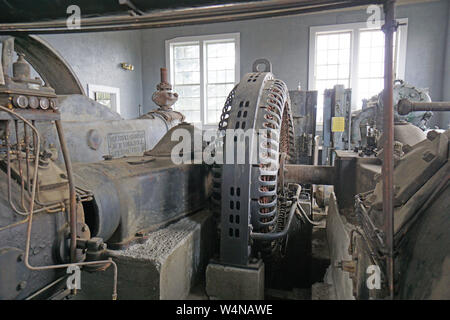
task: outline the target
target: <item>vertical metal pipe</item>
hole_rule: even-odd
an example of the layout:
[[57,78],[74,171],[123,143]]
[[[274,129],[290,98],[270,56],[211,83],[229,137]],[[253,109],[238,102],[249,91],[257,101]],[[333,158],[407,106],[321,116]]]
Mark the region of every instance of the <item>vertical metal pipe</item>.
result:
[[76,262],[76,244],[77,234],[76,229],[77,223],[76,200],[76,194],[73,176],[72,167],[71,161],[66,143],[62,126],[61,120],[57,120],[55,123],[57,131],[62,153],[64,160],[69,184],[70,202],[69,208],[70,212],[70,234],[71,238],[70,247],[70,256],[71,262]]
[[396,27],[395,14],[395,0],[387,0],[384,5],[385,17],[385,22],[383,29],[385,36],[385,58],[384,67],[383,118],[384,119],[383,128],[384,141],[383,150],[384,157],[383,158],[382,174],[383,180],[383,203],[384,225],[384,231],[386,250],[386,272],[389,290],[389,298],[393,300],[394,294],[394,270],[393,247],[393,225],[393,179],[394,161],[393,157],[394,145],[394,121],[393,98],[393,38]]
[[168,73],[166,68],[160,68],[160,71],[161,83],[168,83]]
[[23,126],[24,132],[25,150],[26,154],[25,161],[26,165],[27,183],[27,189],[30,195],[31,195],[31,190],[30,185],[31,187],[30,177],[30,173],[29,160],[30,154],[29,141],[27,131],[27,125],[24,121],[24,128]]

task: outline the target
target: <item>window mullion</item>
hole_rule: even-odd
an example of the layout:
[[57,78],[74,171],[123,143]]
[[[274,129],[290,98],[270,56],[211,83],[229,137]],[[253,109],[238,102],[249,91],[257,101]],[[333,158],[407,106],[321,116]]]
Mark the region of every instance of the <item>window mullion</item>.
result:
[[352,88],[352,96],[351,98],[352,110],[355,110],[357,108],[358,90],[359,68],[359,48],[360,36],[359,29],[355,28],[352,32],[352,42],[351,40],[352,46],[351,66],[350,79],[350,88]]
[[199,41],[200,48],[199,53],[200,51],[200,110],[201,120],[202,124],[206,123],[206,116],[207,118],[206,109],[206,78],[207,80],[206,73],[206,68],[207,70],[206,61],[207,57],[206,56],[206,52],[204,42],[204,40],[200,40],[202,41]]

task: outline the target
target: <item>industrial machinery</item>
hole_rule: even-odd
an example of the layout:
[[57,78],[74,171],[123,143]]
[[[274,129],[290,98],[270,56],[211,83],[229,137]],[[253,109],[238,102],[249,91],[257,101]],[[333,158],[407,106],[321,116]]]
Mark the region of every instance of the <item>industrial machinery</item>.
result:
[[[334,134],[330,136],[327,155],[331,165],[311,165],[315,114],[292,111],[290,94],[285,83],[275,77],[267,60],[258,60],[227,97],[220,121],[212,169],[204,163],[173,163],[170,153],[177,142],[171,139],[178,128],[194,135],[194,126],[183,122],[183,116],[170,108],[176,98],[162,69],[161,82],[153,98],[159,109],[138,119],[126,120],[87,99],[79,82],[65,61],[36,37],[24,35],[18,31],[14,40],[8,39],[3,43],[0,83],[0,299],[64,298],[79,292],[66,283],[68,269],[79,267],[90,274],[83,277],[99,291],[105,290],[114,298],[184,298],[203,268],[203,261],[210,261],[206,271],[206,291],[212,297],[264,298],[264,286],[286,290],[307,285],[312,218],[312,184],[333,185],[328,208],[327,227],[332,262],[329,273],[338,298],[449,298],[448,256],[449,228],[449,132],[431,131],[423,138],[408,134],[394,138],[393,106],[398,105],[397,121],[410,111],[448,111],[448,103],[430,102],[426,94],[403,84],[398,85],[398,103],[385,98],[386,106],[375,100],[367,104],[368,117],[362,114],[354,119],[349,111],[349,93],[331,96],[334,106],[346,107],[329,114],[335,118]],[[169,17],[188,23],[225,21],[246,16],[236,10],[250,5],[204,8],[194,15],[191,10],[151,16],[119,17],[111,19],[124,25],[107,26],[105,21],[86,20],[86,31],[111,30],[115,28],[177,25]],[[386,4],[386,95],[392,92],[392,37],[394,29],[393,1]],[[287,1],[283,12],[305,12],[322,8],[338,8],[340,3],[324,1],[316,6],[306,1]],[[253,18],[276,13],[277,8],[263,2],[251,5]],[[26,25],[23,30],[61,31],[59,22],[52,27]],[[202,147],[179,152],[190,161]],[[212,197],[216,226],[210,223],[209,201]],[[32,79],[28,61],[39,74],[40,79]],[[354,151],[353,132],[363,133],[354,140],[361,149]],[[398,141],[392,161],[389,157],[394,139]],[[76,111],[83,122],[70,123]],[[312,93],[308,109],[313,111],[315,97]],[[4,34],[13,31],[14,26],[1,29]],[[391,212],[386,194],[393,196]],[[213,253],[210,247],[217,239],[219,244]],[[341,6],[356,5],[343,0]],[[19,54],[13,65],[14,52]],[[108,121],[99,121],[106,114]]]
[[[103,161],[94,157],[86,161],[72,161],[71,151],[77,151],[81,143],[69,146],[67,141],[79,141],[89,132],[87,145],[93,150],[101,143],[102,134],[106,134],[111,151],[111,137],[127,137],[127,141],[133,141],[131,134],[123,129],[156,125],[158,120],[171,125],[162,127],[162,134],[183,119],[182,115],[167,108],[156,115],[148,114],[145,119],[104,121],[100,126],[98,121],[85,121],[83,125],[94,126],[102,133],[95,136],[88,130],[81,130],[76,134],[71,134],[73,140],[65,138],[78,124],[62,122],[61,100],[47,82],[43,84],[41,79],[30,79],[31,70],[23,55],[19,54],[17,61],[12,64],[13,42],[9,39],[3,43],[2,73],[4,82],[0,89],[0,299],[62,298],[75,293],[76,289],[66,287],[67,267],[78,267],[90,272],[114,268],[114,276],[108,287],[108,292],[117,298],[117,265],[111,258],[115,252],[146,240],[147,234],[206,207],[209,194],[209,168],[205,165],[175,165],[167,154],[156,147],[149,153],[142,152],[153,148],[145,144],[145,135],[137,135],[136,140],[144,140],[143,149],[134,150],[135,157],[125,152],[105,156]],[[51,148],[44,140],[52,136],[43,134],[46,128],[52,128],[56,133]],[[92,102],[82,107],[83,102],[88,103],[83,97],[76,97],[82,111],[92,107]],[[108,113],[97,106],[94,112]],[[168,121],[162,118],[172,114],[174,118]],[[127,145],[113,150],[128,150]],[[64,97],[63,104],[74,97]],[[119,130],[113,135],[106,130]]]
[[[225,265],[238,270],[255,270],[260,273],[265,273],[267,286],[289,288],[300,287],[302,279],[299,275],[308,277],[306,272],[310,263],[307,252],[311,240],[306,236],[309,226],[306,220],[311,216],[311,195],[298,184],[287,184],[284,178],[284,167],[293,160],[294,132],[289,93],[284,82],[276,78],[271,72],[271,63],[263,58],[254,62],[252,72],[245,75],[237,86],[230,92],[222,112],[219,125],[219,133],[223,164],[216,164],[213,175],[213,199],[218,206],[220,238],[220,255],[208,266],[207,281]],[[235,286],[243,286],[226,277],[221,280],[211,280],[207,285],[207,290],[212,296],[227,297],[226,293],[220,292],[218,282],[226,283],[231,280]],[[294,277],[285,277],[286,271]],[[263,70],[257,69],[260,65],[264,66]],[[295,277],[295,267],[298,272]]]
[[[368,156],[374,155],[377,148],[381,149],[383,126],[383,96],[382,92],[363,102],[362,110],[351,111],[351,89],[346,89],[341,85],[337,85],[332,89],[326,89],[324,95],[324,114],[322,164],[333,164],[333,150],[356,150]],[[402,80],[396,80],[393,88],[395,133],[394,139],[398,144],[411,146],[425,139],[427,135],[423,132],[429,129],[427,124],[433,115],[431,110],[411,112],[407,114],[401,114],[398,110],[398,105],[401,100],[408,99],[415,102],[432,102],[426,89],[416,87]]]
[[[448,232],[450,224],[447,214],[450,207],[449,182],[449,130],[441,133],[431,130],[423,140],[410,135],[405,137],[411,142],[402,144],[394,150],[394,215],[393,228],[394,232],[393,279],[394,284],[393,293],[395,298],[406,299],[448,299],[450,295],[449,289],[448,265],[449,249],[440,245],[449,241]],[[390,296],[388,264],[389,260],[382,205],[383,201],[382,156],[368,156],[352,150],[334,150],[334,166],[323,166],[287,165],[285,177],[287,182],[297,181],[334,186],[329,202],[327,222],[327,232],[331,258],[331,264],[328,274],[329,282],[334,284],[337,299],[382,299]],[[449,111],[449,102],[414,102],[403,98],[398,103],[399,114],[404,116],[410,111]],[[384,154],[382,148],[379,153]]]

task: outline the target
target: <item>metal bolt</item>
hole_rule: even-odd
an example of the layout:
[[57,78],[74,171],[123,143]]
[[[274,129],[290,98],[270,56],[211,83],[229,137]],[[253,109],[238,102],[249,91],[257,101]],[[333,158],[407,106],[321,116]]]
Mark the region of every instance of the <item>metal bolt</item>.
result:
[[26,281],[22,281],[18,284],[17,289],[19,291],[25,289],[25,288],[27,284],[27,283]]
[[431,141],[432,141],[440,134],[438,133],[437,132],[433,130],[434,131],[429,131],[427,135],[427,138]]
[[423,161],[424,159],[427,163],[428,162],[432,161],[435,157],[435,155],[429,151],[425,151],[427,152],[424,152],[423,157]]

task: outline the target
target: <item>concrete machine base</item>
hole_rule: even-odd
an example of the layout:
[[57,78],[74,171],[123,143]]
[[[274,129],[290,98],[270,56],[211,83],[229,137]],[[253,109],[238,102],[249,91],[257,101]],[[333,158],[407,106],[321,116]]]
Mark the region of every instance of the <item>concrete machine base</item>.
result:
[[227,266],[212,262],[208,266],[206,272],[206,292],[211,299],[230,300],[264,300],[264,263],[261,261],[246,268]]
[[[124,250],[110,250],[110,255],[117,264],[118,268],[118,299],[185,299],[194,285],[201,279],[212,252],[213,227],[211,214],[206,211],[201,211],[150,234],[144,243],[133,245]],[[82,272],[81,279],[81,289],[75,299],[111,299],[113,284],[113,271],[111,267],[105,271],[93,273]]]

